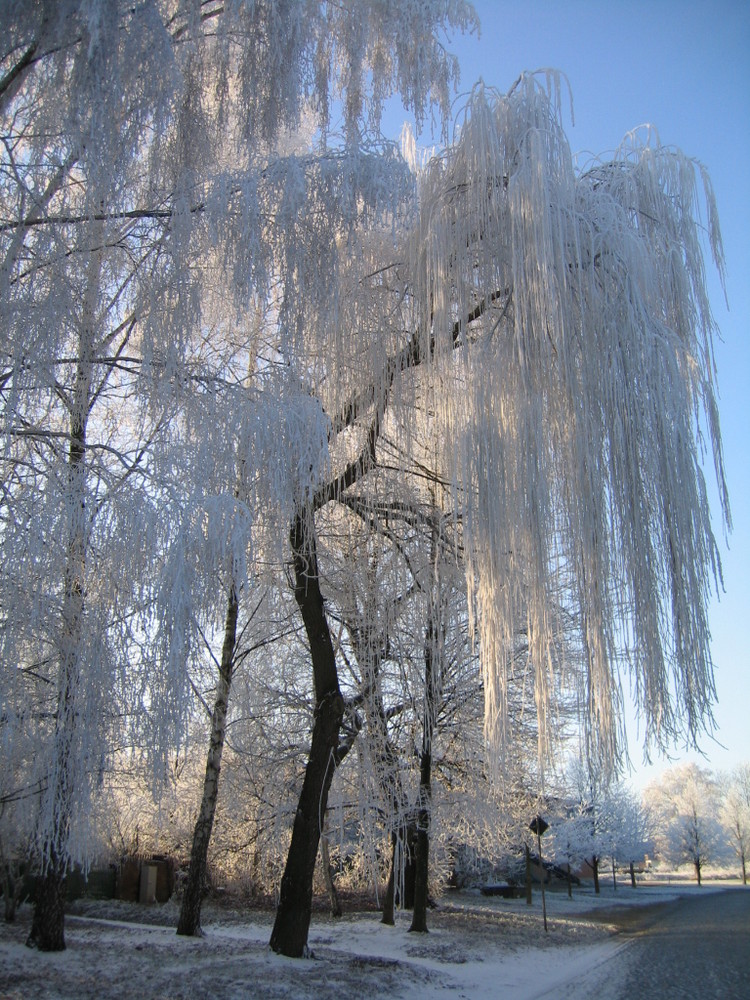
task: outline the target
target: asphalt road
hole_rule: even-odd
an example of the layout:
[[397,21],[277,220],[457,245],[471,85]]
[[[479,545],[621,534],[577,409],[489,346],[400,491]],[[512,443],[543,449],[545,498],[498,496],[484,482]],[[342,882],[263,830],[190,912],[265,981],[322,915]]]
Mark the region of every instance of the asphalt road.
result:
[[613,912],[608,916],[621,927],[623,946],[616,954],[581,978],[554,991],[555,1000],[711,1000],[750,1000],[750,887],[713,891],[707,888],[704,894],[650,907],[634,908],[619,914]]

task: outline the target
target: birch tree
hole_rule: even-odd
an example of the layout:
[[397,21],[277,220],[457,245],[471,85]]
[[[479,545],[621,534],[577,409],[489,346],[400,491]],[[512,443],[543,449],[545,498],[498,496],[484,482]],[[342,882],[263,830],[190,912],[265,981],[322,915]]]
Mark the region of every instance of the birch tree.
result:
[[[11,27],[5,61],[14,80],[3,91],[4,183],[2,295],[3,349],[3,548],[2,601],[5,618],[2,639],[4,703],[13,698],[24,675],[15,665],[28,662],[49,687],[51,726],[36,728],[43,771],[35,851],[41,871],[29,943],[48,951],[63,948],[62,883],[70,858],[85,856],[85,832],[73,817],[86,812],[87,794],[107,751],[108,725],[127,686],[117,678],[130,652],[130,637],[141,627],[154,523],[148,456],[169,409],[137,400],[132,351],[141,333],[134,305],[142,276],[158,252],[160,228],[108,213],[113,202],[136,191],[140,179],[131,172],[136,123],[144,110],[139,92],[111,107],[94,95],[96,73],[116,72],[117,62],[106,39],[53,14],[29,5],[18,18],[45,35],[44,52],[30,62],[15,62],[22,48],[36,44],[34,33],[14,39],[13,9],[3,12]],[[60,29],[58,54],[50,54],[52,22]],[[150,60],[135,42],[129,58]],[[101,132],[101,146],[93,152],[89,135]]]

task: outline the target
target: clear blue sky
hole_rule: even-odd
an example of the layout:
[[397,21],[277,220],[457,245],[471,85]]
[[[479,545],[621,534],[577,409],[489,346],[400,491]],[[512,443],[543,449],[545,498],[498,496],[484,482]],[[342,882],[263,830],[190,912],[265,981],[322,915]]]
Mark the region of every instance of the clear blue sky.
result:
[[[723,340],[717,347],[720,410],[734,526],[727,545],[722,541],[725,593],[712,606],[710,616],[718,697],[716,738],[726,749],[706,738],[703,744],[706,759],[690,756],[720,771],[750,758],[750,463],[746,454],[750,432],[750,142],[750,2],[746,0],[634,0],[480,0],[474,3],[482,24],[481,38],[455,36],[448,47],[461,58],[461,91],[468,91],[481,75],[485,83],[506,91],[523,69],[560,68],[571,82],[576,123],[568,130],[572,150],[582,153],[582,161],[616,148],[627,131],[646,122],[656,126],[662,143],[676,146],[707,165],[717,194],[727,262],[727,309],[718,279],[710,274],[711,300]],[[633,780],[639,787],[670,763],[655,759],[653,767],[642,767],[640,744],[632,732],[630,750],[636,770]],[[714,504],[716,532],[722,534],[718,505]],[[673,757],[684,760],[683,748],[676,747]]]

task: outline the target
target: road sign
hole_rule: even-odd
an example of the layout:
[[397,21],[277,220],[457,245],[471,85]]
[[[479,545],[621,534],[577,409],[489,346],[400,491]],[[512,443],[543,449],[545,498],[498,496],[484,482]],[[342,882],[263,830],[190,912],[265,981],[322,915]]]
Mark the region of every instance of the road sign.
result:
[[550,825],[540,816],[534,817],[529,825],[530,830],[539,836],[543,835]]

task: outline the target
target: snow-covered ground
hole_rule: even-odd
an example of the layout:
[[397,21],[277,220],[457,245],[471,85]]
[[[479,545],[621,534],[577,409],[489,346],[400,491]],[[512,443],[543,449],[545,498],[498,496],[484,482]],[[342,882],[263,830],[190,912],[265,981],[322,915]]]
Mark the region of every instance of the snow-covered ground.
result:
[[213,995],[226,1000],[353,997],[358,1000],[381,998],[484,998],[498,996],[514,1000],[548,997],[625,946],[611,922],[611,909],[666,901],[698,890],[687,882],[603,888],[598,898],[591,889],[577,889],[571,901],[564,892],[547,893],[548,934],[543,929],[541,895],[535,891],[533,904],[466,892],[449,893],[429,916],[430,934],[408,934],[409,915],[401,914],[394,928],[382,926],[377,913],[354,914],[337,920],[315,915],[309,940],[313,958],[293,961],[274,955],[268,947],[272,916],[267,913],[220,910],[205,906],[204,915],[205,938],[178,938],[174,931],[177,912],[174,904],[147,908],[125,903],[90,903],[81,908],[83,915],[67,917],[65,953],[39,954],[23,946],[31,915],[29,907],[22,907],[15,925],[0,924],[0,1000],[185,1000]]

